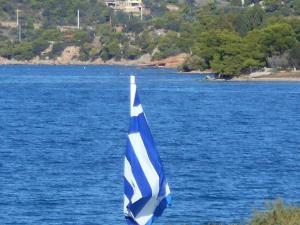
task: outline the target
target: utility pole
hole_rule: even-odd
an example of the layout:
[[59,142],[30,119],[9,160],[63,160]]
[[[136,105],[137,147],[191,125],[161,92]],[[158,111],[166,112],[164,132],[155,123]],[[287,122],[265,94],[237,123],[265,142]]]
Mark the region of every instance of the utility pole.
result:
[[245,3],[245,0],[241,0],[242,7],[244,7]]
[[19,10],[18,8],[16,12],[17,14],[17,23],[16,21],[17,25],[17,36],[20,43],[21,41],[21,26],[19,22]]
[[143,20],[143,6],[141,6],[141,11],[140,9],[141,14],[140,17],[141,15],[141,20]]
[[79,31],[80,27],[80,12],[78,8],[77,13],[77,28]]
[[19,32],[18,31],[19,35],[18,33],[19,38],[19,42],[21,42],[22,37],[21,36],[21,25],[19,25],[19,30],[18,28]]
[[19,25],[19,10],[18,9],[16,10],[17,16],[17,28]]

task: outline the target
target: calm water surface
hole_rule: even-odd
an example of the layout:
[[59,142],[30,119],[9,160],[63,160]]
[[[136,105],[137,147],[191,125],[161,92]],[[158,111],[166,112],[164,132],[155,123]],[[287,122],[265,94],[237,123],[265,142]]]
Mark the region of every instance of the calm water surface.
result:
[[197,225],[212,221],[221,222],[225,224],[244,221],[249,218],[254,208],[262,208],[266,200],[281,197],[291,203],[300,204],[300,83],[225,83],[201,82],[202,75],[177,75],[174,70],[115,67],[49,66],[0,66],[0,224],[22,225],[26,224],[31,225],[74,224],[125,225],[122,210],[123,187],[122,185],[123,161],[128,124],[129,94],[128,76],[132,73],[137,74],[137,81],[141,99],[158,148],[163,160],[173,195],[173,205],[156,224],[161,225]]

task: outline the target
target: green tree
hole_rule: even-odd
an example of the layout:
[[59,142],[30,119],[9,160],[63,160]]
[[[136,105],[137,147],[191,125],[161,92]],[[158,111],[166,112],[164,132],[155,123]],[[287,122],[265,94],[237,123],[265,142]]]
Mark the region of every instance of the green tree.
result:
[[247,34],[250,31],[256,28],[257,28],[263,24],[265,17],[266,16],[264,11],[259,4],[251,8],[248,8],[237,16],[234,22],[235,28],[236,31],[243,36]]
[[198,70],[204,70],[208,68],[208,66],[203,58],[202,58],[198,56],[195,55],[188,57],[182,65],[180,65],[178,69],[181,71],[188,72]]
[[61,40],[62,39],[62,35],[60,31],[58,29],[54,28],[55,29],[51,29],[41,30],[41,35],[43,40],[51,41],[55,41],[56,42]]
[[18,60],[29,60],[33,58],[35,56],[32,50],[32,44],[31,42],[27,42],[23,41],[25,42],[21,42],[15,45],[14,44],[13,52],[14,58]]
[[261,30],[255,29],[247,34],[243,39],[243,47],[242,52],[245,57],[253,59],[258,64],[255,66],[264,66],[268,55],[267,52],[267,47],[264,45],[262,40],[264,36],[264,32]]
[[288,17],[280,16],[276,15],[278,16],[272,16],[267,19],[265,27],[268,27],[272,25],[281,24],[287,24],[291,26],[296,35],[296,38],[299,42],[300,40],[300,18],[296,16],[290,16]]
[[43,51],[48,48],[49,44],[49,42],[41,38],[37,39],[32,42],[32,52],[34,55],[38,55]]
[[98,24],[96,27],[96,33],[99,37],[100,36],[104,37],[110,35],[112,32],[112,27],[108,24]]
[[206,64],[222,77],[229,78],[233,76],[236,76],[243,72],[249,72],[252,68],[256,68],[262,66],[265,59],[264,55],[262,50],[256,48],[255,43],[252,42],[254,38],[248,37],[243,39],[238,35],[236,33],[224,30],[214,30],[216,31],[203,32],[199,37],[193,48],[193,54],[198,56],[204,59]]
[[289,57],[290,55],[289,59],[290,57],[290,63],[292,67],[297,67],[295,68],[300,69],[300,43],[298,43],[290,50]]
[[165,29],[174,31],[178,32],[183,21],[183,14],[182,16],[181,12],[171,12],[173,13],[168,13],[164,14],[164,16],[153,19],[153,22],[156,28],[159,29]]
[[292,3],[292,7],[294,11],[295,16],[296,15],[300,15],[300,1],[298,0],[293,0]]
[[296,35],[293,29],[289,24],[284,23],[280,23],[278,24],[271,25],[261,30],[263,31],[261,41],[264,46],[266,46],[269,57],[275,54],[282,54],[287,50],[291,48],[296,42]]
[[242,69],[243,58],[239,55],[228,55],[221,57],[219,56],[221,55],[215,55],[211,63],[211,68],[212,66],[213,71],[219,75],[219,78],[231,78],[239,75]]
[[89,59],[89,53],[91,50],[92,49],[89,43],[85,43],[81,46],[80,50],[80,54],[79,59],[83,61],[88,61]]
[[104,45],[100,54],[101,58],[105,61],[109,60],[110,59],[114,58],[118,60],[121,59],[121,50],[119,42],[116,40],[111,40],[108,44]]
[[128,46],[125,46],[123,50],[123,54],[124,58],[131,60],[137,59],[140,55],[140,53],[141,53],[139,48],[136,47],[131,45],[126,45]]
[[173,31],[169,31],[165,36],[160,37],[159,41],[158,42],[157,47],[159,51],[154,55],[154,59],[160,59],[175,55],[181,52],[181,51],[178,47],[178,41],[179,37],[178,33],[177,33]]
[[13,57],[13,44],[9,41],[3,41],[5,42],[0,42],[0,56],[5,58],[10,59]]
[[202,32],[198,37],[192,49],[193,54],[202,57],[206,62],[209,65],[214,56],[220,54],[222,50],[222,47],[231,43],[237,42],[241,42],[241,38],[235,33],[229,31],[223,30],[211,30],[207,32]]
[[154,38],[151,33],[151,32],[146,30],[137,36],[135,40],[135,45],[139,46],[140,49],[141,47],[142,53],[147,53],[151,54],[156,45]]
[[73,43],[77,44],[78,45],[82,45],[87,42],[91,42],[92,40],[92,39],[88,32],[87,31],[83,31],[79,30],[81,31],[76,31],[73,33],[73,37],[72,39]]

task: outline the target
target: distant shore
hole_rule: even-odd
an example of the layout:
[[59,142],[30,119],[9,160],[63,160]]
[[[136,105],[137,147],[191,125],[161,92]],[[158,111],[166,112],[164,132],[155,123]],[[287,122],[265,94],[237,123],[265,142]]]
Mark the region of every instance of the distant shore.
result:
[[175,56],[168,57],[164,59],[152,61],[149,54],[144,55],[138,59],[132,60],[124,60],[126,59],[116,60],[112,59],[104,62],[101,58],[96,59],[92,61],[82,61],[77,58],[73,57],[78,55],[79,50],[72,46],[67,48],[65,53],[61,56],[55,59],[41,59],[37,57],[27,61],[20,61],[12,59],[12,60],[0,57],[0,65],[113,65],[132,66],[149,67],[153,67],[176,68],[184,62],[188,55],[183,53]]
[[273,72],[266,74],[258,75],[254,76],[248,75],[242,75],[238,77],[235,77],[231,79],[216,79],[210,78],[212,79],[207,79],[207,81],[220,82],[300,82],[300,72],[299,70],[297,71],[289,71]]
[[237,77],[232,79],[231,81],[271,81],[275,81],[273,82],[279,81],[296,82],[300,82],[300,72],[299,70],[297,71],[289,71],[273,72],[267,75],[255,76],[257,77],[243,76]]
[[[60,58],[56,59],[45,60],[37,58],[27,61],[10,60],[0,57],[0,65],[112,65],[127,66],[150,67],[156,67],[171,68],[175,69],[184,62],[187,56],[186,54],[181,54],[179,55],[160,60],[155,61],[151,61],[150,56],[146,55],[138,59],[134,60],[123,60],[118,61],[114,60],[110,60],[105,62],[100,59],[97,59],[93,61],[81,61],[77,59],[64,59]],[[295,71],[287,71],[264,73],[260,73],[253,75],[242,75],[228,80],[222,79],[216,79],[210,78],[206,80],[208,81],[221,82],[225,81],[240,82],[276,82],[280,81],[287,82],[300,82],[300,71],[299,70]],[[193,71],[189,72],[183,72],[181,73],[200,74],[211,74],[211,71]]]

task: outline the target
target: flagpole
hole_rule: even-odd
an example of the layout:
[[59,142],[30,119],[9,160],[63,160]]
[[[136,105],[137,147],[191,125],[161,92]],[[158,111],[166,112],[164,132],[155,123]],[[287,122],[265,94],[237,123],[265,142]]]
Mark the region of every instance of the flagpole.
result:
[[124,210],[125,218],[129,224],[137,224],[142,225],[146,224],[151,225],[154,218],[161,216],[165,208],[169,206],[171,202],[170,189],[164,174],[160,158],[155,146],[143,109],[137,94],[137,88],[135,80],[135,76],[130,76],[130,124],[127,139],[127,147],[125,152],[124,175]]
[[132,107],[133,109],[135,95],[136,89],[135,76],[131,75],[130,78],[130,116],[132,113]]

